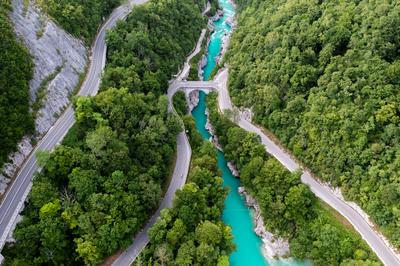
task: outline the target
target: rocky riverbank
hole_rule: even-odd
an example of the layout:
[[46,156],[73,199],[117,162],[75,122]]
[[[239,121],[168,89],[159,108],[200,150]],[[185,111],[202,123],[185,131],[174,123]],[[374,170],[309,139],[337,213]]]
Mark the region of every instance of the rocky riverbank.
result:
[[218,21],[219,20],[223,17],[224,13],[224,11],[219,9],[218,9],[215,15],[210,18],[211,21],[214,22]]
[[238,171],[236,167],[233,162],[229,161],[228,160],[227,165],[233,176],[236,176],[234,177],[239,178],[240,176]]
[[193,90],[195,91],[191,91],[187,97],[187,101],[190,113],[191,112],[192,112],[194,108],[198,105],[199,101],[199,91],[197,90]]
[[199,80],[203,80],[204,70],[204,68],[207,64],[208,63],[207,54],[203,54],[201,59],[198,64],[198,76]]
[[221,40],[222,42],[221,47],[222,45],[222,48],[216,60],[217,64],[220,64],[229,47],[230,41],[231,38],[230,38],[233,31],[236,27],[237,23],[237,18],[238,17],[234,16],[226,19],[225,23],[229,25],[231,28],[231,30],[224,33],[224,34]]
[[223,37],[222,38],[222,48],[217,60],[217,62],[219,65],[222,60],[228,49],[230,42],[230,37],[231,33],[225,33]]
[[255,199],[246,191],[244,187],[238,187],[238,193],[244,196],[246,205],[254,210],[255,212],[253,217],[255,226],[254,230],[257,235],[262,239],[263,243],[263,253],[267,260],[274,260],[277,258],[284,258],[288,256],[290,251],[289,243],[287,239],[280,238],[275,236],[269,232],[265,229],[264,222],[261,214],[261,210],[259,205]]
[[209,112],[208,107],[205,112],[207,118],[205,128],[210,134],[211,136],[209,140],[213,143],[216,148],[222,152],[223,150],[222,146],[220,145],[219,140],[215,133],[215,131],[211,123],[210,124],[209,116]]

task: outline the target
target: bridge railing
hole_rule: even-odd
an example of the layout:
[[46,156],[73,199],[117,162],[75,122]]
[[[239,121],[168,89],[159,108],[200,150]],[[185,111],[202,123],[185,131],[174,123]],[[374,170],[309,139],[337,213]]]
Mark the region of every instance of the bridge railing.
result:
[[201,89],[202,88],[209,88],[218,89],[218,83],[213,81],[187,81],[183,82],[179,82],[173,85],[178,89],[193,88]]

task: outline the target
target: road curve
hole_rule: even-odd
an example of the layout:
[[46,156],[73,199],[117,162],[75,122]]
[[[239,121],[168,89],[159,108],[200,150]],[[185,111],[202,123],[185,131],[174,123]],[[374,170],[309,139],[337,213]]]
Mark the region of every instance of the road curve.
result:
[[[398,256],[384,240],[380,237],[380,233],[376,232],[372,226],[354,209],[344,201],[336,196],[332,192],[311,176],[310,171],[304,171],[301,177],[302,182],[308,185],[314,194],[328,204],[346,218],[353,226],[385,265],[392,266],[400,265],[400,261]],[[252,132],[260,136],[262,143],[265,147],[267,152],[273,156],[291,172],[301,169],[300,165],[283,149],[273,142],[268,136],[263,133],[261,129],[241,116],[239,116],[236,122],[239,126],[247,131]],[[228,69],[226,69],[218,74],[215,80],[219,83],[218,89],[219,94],[218,99],[219,107],[221,111],[227,110],[233,110],[233,106],[231,102],[227,86],[228,74]]]
[[[181,81],[187,78],[189,74],[190,68],[191,68],[190,63],[191,59],[198,54],[201,50],[201,46],[204,38],[207,31],[206,29],[202,29],[201,34],[194,49],[193,50],[189,55],[187,58],[181,71],[177,74],[175,79],[174,82]],[[209,3],[208,0],[207,3]]]
[[[186,182],[186,180],[189,170],[192,151],[186,133],[183,131],[177,135],[177,155],[176,162],[171,181],[168,189],[159,207],[145,226],[138,234],[133,237],[133,243],[113,262],[112,266],[124,266],[131,265],[136,258],[149,242],[148,231],[157,220],[160,215],[161,210],[165,208],[171,208],[172,206],[174,196],[177,189],[181,189]],[[173,104],[173,96],[181,86],[182,80],[186,77],[190,70],[190,60],[200,52],[201,48],[201,44],[206,32],[203,28],[194,50],[188,56],[182,70],[171,83],[168,89],[167,96],[169,100],[168,111],[176,114]]]
[[[44,136],[22,166],[10,188],[8,190],[0,206],[0,251],[3,247],[6,239],[28,193],[33,175],[38,169],[35,153],[40,150],[50,151],[61,141],[75,121],[73,108],[70,105],[63,113],[50,130]],[[118,20],[126,18],[134,5],[143,4],[149,0],[129,0],[129,2],[115,9],[101,28],[98,33],[92,48],[92,53],[90,66],[85,80],[78,94],[81,96],[88,96],[97,94],[99,87],[101,75],[105,65],[106,55],[105,35],[107,30],[111,28],[116,24]]]
[[126,266],[130,265],[136,258],[148,243],[149,239],[147,233],[148,231],[155,222],[160,215],[161,210],[165,208],[171,208],[173,200],[176,190],[181,188],[185,184],[189,169],[190,162],[191,156],[192,151],[187,137],[185,132],[180,132],[177,137],[177,155],[176,162],[171,182],[167,191],[159,207],[148,222],[142,231],[137,234],[134,238],[134,243],[120,255],[117,260],[114,261],[113,266]]
[[[300,179],[303,183],[308,185],[314,194],[337,211],[349,221],[385,265],[392,266],[400,265],[399,255],[392,249],[389,242],[381,237],[380,233],[374,230],[373,226],[353,208],[345,201],[339,198],[330,190],[315,179],[314,179],[309,171],[304,171]],[[182,82],[178,82],[171,84],[168,94],[169,101],[171,102],[174,94],[178,91],[188,91],[201,88],[200,90],[207,92],[214,90],[218,90],[218,102],[219,108],[222,112],[226,110],[235,110],[229,95],[228,86],[228,68],[220,71],[213,81]],[[291,172],[301,169],[301,166],[292,158],[288,152],[283,149],[269,138],[261,129],[246,119],[239,113],[239,117],[235,118],[235,123],[247,131],[252,132],[260,136],[262,144],[265,146],[267,152],[273,156]]]

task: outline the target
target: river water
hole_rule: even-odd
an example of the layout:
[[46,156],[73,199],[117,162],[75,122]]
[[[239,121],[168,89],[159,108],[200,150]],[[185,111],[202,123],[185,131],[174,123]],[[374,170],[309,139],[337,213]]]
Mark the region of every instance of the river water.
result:
[[[245,205],[244,200],[237,191],[241,181],[233,176],[228,167],[223,153],[218,150],[218,166],[221,171],[225,186],[229,187],[230,191],[226,199],[222,218],[224,222],[232,228],[236,250],[230,257],[230,265],[235,266],[244,266],[283,265],[299,266],[303,264],[292,261],[266,261],[262,253],[262,240],[254,233],[253,226],[252,212]],[[235,10],[233,5],[227,0],[219,0],[219,5],[224,11],[224,16],[219,20],[214,22],[215,30],[210,39],[207,58],[208,62],[204,69],[204,80],[208,80],[212,71],[216,65],[216,57],[220,52],[222,44],[222,38],[226,32],[231,30],[230,26],[226,23],[226,19],[235,15]],[[199,105],[191,112],[196,122],[196,127],[204,139],[209,140],[210,134],[205,128],[207,118],[205,113],[206,109],[206,93],[200,92]]]

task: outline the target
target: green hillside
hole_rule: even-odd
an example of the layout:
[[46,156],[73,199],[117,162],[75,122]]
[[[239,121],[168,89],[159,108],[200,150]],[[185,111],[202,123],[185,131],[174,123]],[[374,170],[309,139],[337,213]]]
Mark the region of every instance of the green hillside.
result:
[[252,0],[241,0],[241,14],[238,28],[233,37],[227,61],[230,65],[230,89],[236,104],[253,107],[256,122],[273,131],[287,147],[322,179],[342,187],[347,198],[360,204],[393,242],[396,247],[400,247],[400,90],[400,7],[396,1],[361,0],[357,1],[277,0],[266,1]]
[[9,153],[16,150],[16,145],[25,134],[33,132],[34,128],[34,123],[33,118],[29,111],[29,82],[33,74],[33,68],[32,61],[28,52],[15,35],[8,17],[8,13],[11,9],[10,0],[6,0],[0,2],[0,96],[0,169],[6,161]]

